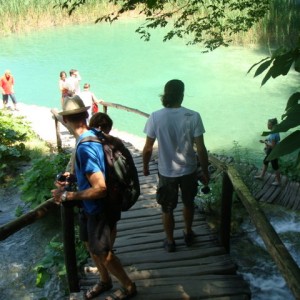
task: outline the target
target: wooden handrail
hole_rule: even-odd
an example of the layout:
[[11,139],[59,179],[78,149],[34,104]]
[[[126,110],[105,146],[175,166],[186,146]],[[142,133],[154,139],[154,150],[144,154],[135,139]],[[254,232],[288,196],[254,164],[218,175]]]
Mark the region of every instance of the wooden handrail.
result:
[[259,204],[252,195],[248,188],[243,181],[239,173],[234,166],[224,164],[215,157],[209,155],[209,160],[212,163],[224,172],[222,191],[222,202],[221,206],[222,212],[221,221],[220,240],[225,249],[229,250],[230,238],[230,223],[232,196],[232,191],[234,190],[245,207],[249,215],[259,234],[263,240],[269,253],[279,269],[287,284],[293,293],[296,299],[300,299],[300,270],[297,264],[266,217]]
[[102,101],[100,104],[103,105],[103,110],[106,114],[107,113],[107,109],[108,107],[112,107],[118,109],[124,110],[130,112],[143,116],[147,118],[150,116],[149,114],[141,111],[140,110],[129,107],[119,104],[107,102]]
[[38,206],[34,209],[14,220],[4,225],[0,226],[0,241],[4,240],[11,235],[18,231],[24,227],[29,225],[46,215],[51,209],[59,207],[53,202],[53,198],[50,198]]

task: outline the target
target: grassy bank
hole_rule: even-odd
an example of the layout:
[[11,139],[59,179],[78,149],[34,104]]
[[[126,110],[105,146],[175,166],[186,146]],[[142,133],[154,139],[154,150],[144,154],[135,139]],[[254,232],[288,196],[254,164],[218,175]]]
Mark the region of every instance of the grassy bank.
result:
[[25,1],[21,0],[11,0],[0,6],[0,33],[2,37],[5,36],[16,33],[25,33],[45,28],[57,26],[63,26],[72,24],[93,23],[100,16],[111,11],[115,8],[112,4],[108,4],[107,1],[87,0],[85,5],[78,8],[70,17],[66,10],[62,10],[57,6],[58,0],[29,0]]
[[[94,23],[96,19],[116,9],[117,8],[106,0],[86,0],[86,4],[79,8],[69,17],[67,10],[61,10],[58,6],[59,0],[10,0],[0,7],[0,33],[2,37],[15,33],[24,33],[43,28],[58,26],[63,26],[73,24]],[[260,45],[272,47],[285,44],[287,46],[294,45],[298,36],[297,34],[300,21],[300,5],[297,4],[297,0],[272,0],[270,9],[265,18],[264,18],[252,28],[246,32],[241,32],[232,37],[233,43],[241,45]]]

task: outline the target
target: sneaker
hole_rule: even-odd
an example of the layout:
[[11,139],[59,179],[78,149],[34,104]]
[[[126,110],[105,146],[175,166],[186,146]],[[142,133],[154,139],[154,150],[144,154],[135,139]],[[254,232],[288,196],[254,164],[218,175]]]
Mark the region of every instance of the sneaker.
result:
[[176,248],[175,242],[171,243],[168,243],[168,240],[166,239],[165,238],[164,243],[163,245],[166,252],[175,252]]
[[270,185],[275,186],[279,186],[281,184],[279,182],[275,181]]
[[264,178],[260,175],[256,175],[255,174],[254,179],[257,179],[262,180]]
[[184,240],[187,247],[190,247],[192,244],[194,240],[195,235],[193,231],[190,232],[192,233],[187,234],[183,231]]

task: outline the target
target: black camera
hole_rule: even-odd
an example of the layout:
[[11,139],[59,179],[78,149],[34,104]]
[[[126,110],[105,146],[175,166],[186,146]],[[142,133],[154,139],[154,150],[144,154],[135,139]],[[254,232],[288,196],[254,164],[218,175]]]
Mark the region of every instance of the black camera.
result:
[[76,176],[73,174],[67,175],[69,176],[64,175],[64,172],[59,172],[61,173],[57,174],[56,179],[57,181],[64,182],[73,183],[77,182]]
[[62,171],[61,173],[57,174],[56,179],[58,181],[63,182],[67,181],[67,179],[68,177],[64,175],[63,175]]
[[65,183],[64,189],[67,191],[76,191],[77,189],[77,179],[75,175],[73,174],[67,175],[69,176],[64,175],[64,172],[60,172],[60,173],[56,175],[56,181],[63,182]]

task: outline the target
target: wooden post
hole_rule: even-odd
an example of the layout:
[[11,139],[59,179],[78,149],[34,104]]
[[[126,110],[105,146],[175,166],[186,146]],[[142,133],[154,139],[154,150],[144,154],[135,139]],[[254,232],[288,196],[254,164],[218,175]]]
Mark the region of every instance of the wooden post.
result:
[[104,105],[103,105],[103,113],[106,113],[107,115],[108,107]]
[[222,190],[221,203],[221,210],[220,231],[220,242],[221,244],[225,249],[228,254],[230,251],[230,244],[231,222],[231,210],[232,206],[233,188],[231,181],[226,172],[223,172]]
[[56,117],[54,115],[55,123],[56,136],[57,140],[57,146],[58,152],[61,152],[62,150],[62,142],[60,134],[60,130],[59,123]]
[[64,203],[61,207],[61,217],[62,221],[63,235],[64,253],[67,276],[69,288],[70,293],[75,293],[80,292],[80,289],[78,277],[77,263],[75,245],[74,215],[73,203]]

